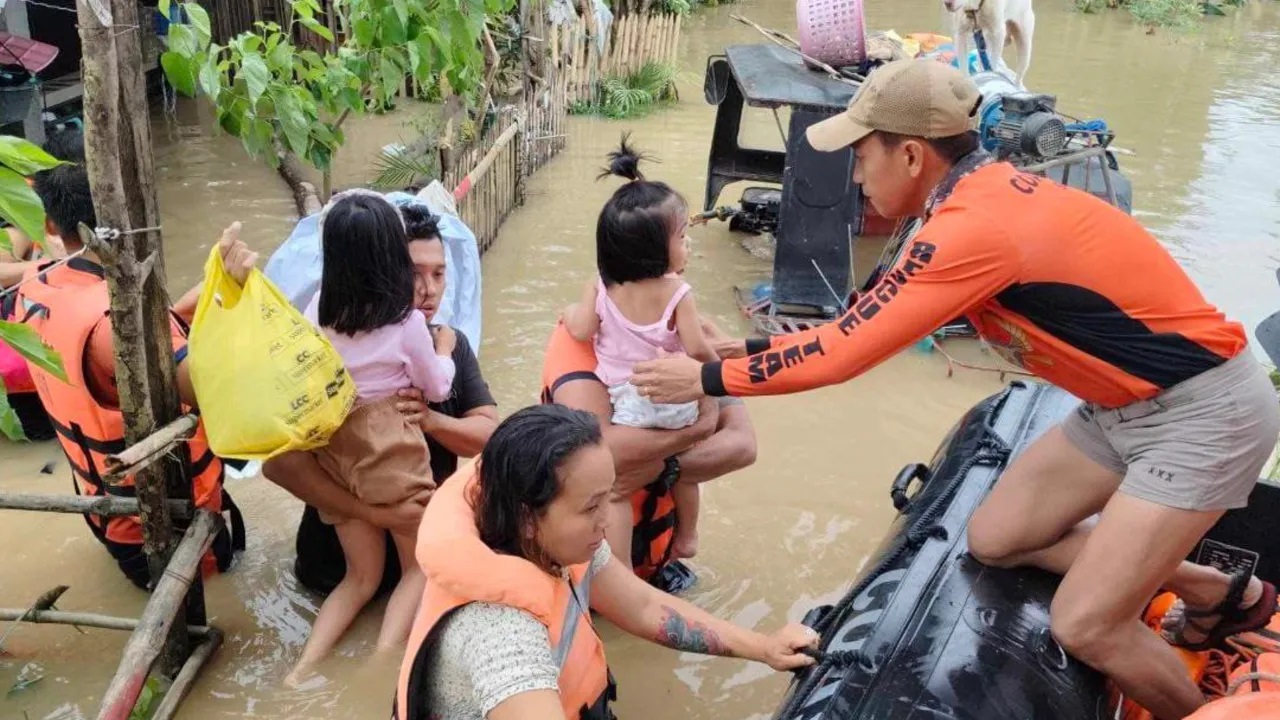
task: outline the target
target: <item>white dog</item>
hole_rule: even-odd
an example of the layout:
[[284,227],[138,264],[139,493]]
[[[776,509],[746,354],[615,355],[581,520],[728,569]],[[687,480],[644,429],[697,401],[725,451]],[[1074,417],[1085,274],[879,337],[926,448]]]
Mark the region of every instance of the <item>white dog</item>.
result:
[[960,66],[967,74],[969,49],[975,29],[981,30],[987,50],[987,54],[993,68],[1008,67],[1002,57],[1004,48],[1011,43],[1017,46],[1018,64],[1016,72],[1017,81],[1020,86],[1030,65],[1035,18],[1031,0],[943,0],[944,6],[952,15],[952,32]]

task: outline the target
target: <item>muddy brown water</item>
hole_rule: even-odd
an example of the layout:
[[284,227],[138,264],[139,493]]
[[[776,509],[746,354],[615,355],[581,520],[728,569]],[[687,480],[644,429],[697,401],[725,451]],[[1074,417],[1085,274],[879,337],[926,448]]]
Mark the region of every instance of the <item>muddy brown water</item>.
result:
[[[1187,267],[1211,299],[1251,327],[1280,305],[1274,270],[1280,259],[1280,92],[1280,4],[1256,0],[1190,35],[1146,35],[1122,14],[1077,15],[1064,0],[1037,3],[1038,29],[1028,86],[1059,95],[1059,107],[1081,117],[1104,116],[1120,135],[1116,143],[1138,153],[1121,159],[1135,186],[1135,210]],[[927,458],[962,411],[1003,384],[995,375],[961,370],[950,378],[940,356],[909,350],[851,383],[801,396],[748,401],[760,442],[755,466],[706,486],[698,585],[688,599],[724,617],[766,631],[842,594],[893,517],[886,488],[897,468]],[[759,35],[727,18],[738,11],[770,27],[794,28],[791,1],[755,0],[697,15],[684,26],[682,102],[674,109],[628,123],[573,119],[569,150],[530,181],[528,203],[512,215],[485,261],[483,368],[504,413],[536,401],[541,352],[556,311],[574,298],[591,271],[594,216],[615,185],[592,180],[604,154],[625,130],[663,162],[651,171],[696,201],[701,198],[713,109],[702,101],[700,83],[705,57],[731,43],[758,42]],[[371,658],[378,614],[366,612],[313,687],[288,692],[279,685],[304,640],[318,603],[292,577],[293,539],[300,503],[257,477],[229,484],[250,526],[249,547],[232,573],[208,583],[209,618],[226,632],[227,641],[184,705],[181,717],[387,718],[398,658]],[[208,114],[193,104],[181,103],[174,117],[152,114],[170,283],[178,291],[197,281],[211,244],[226,223],[243,220],[247,239],[266,252],[282,241],[293,224],[292,201],[273,171],[245,157],[236,141],[211,133]],[[764,718],[775,708],[788,678],[756,664],[670,652],[600,625],[620,687],[619,714],[624,717]],[[69,584],[60,609],[136,616],[145,598],[125,581],[77,516],[4,513],[0,541],[7,549],[0,571],[0,607],[23,607],[52,585]],[[25,665],[38,662],[46,679],[0,701],[0,718],[67,719],[92,716],[126,638],[119,632],[24,626],[10,637],[0,664],[0,690],[7,690]],[[695,230],[690,276],[702,308],[732,332],[748,332],[732,301],[731,287],[767,280],[769,265],[748,255],[722,224]],[[69,492],[68,470],[55,446],[0,444],[0,491]],[[412,108],[349,127],[350,146],[339,156],[337,185],[368,181],[376,148],[411,136]],[[948,30],[939,3],[928,0],[869,3],[868,25],[906,32]],[[780,144],[772,116],[753,116],[748,136],[763,146]],[[964,360],[990,362],[975,344],[959,340],[948,347]],[[868,242],[856,254],[863,273],[879,248]]]

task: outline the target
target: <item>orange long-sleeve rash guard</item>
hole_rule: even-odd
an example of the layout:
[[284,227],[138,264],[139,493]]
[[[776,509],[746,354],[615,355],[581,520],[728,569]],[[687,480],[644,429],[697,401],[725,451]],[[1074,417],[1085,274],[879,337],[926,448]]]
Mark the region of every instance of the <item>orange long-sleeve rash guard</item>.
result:
[[839,319],[808,331],[749,343],[750,357],[703,365],[702,381],[707,394],[744,396],[787,394],[842,382],[861,374],[955,317],[964,314],[1004,358],[1085,400],[1110,408],[1145,399],[1236,356],[1248,345],[1244,329],[1210,305],[1172,256],[1134,218],[1086,193],[996,162],[964,177],[911,242],[898,265]]

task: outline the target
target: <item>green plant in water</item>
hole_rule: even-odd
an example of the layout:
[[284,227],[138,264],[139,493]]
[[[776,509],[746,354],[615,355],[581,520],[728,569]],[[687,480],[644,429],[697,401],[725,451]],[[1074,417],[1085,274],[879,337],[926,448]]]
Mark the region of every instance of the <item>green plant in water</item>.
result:
[[1126,4],[1129,11],[1137,23],[1151,30],[1160,27],[1178,30],[1188,30],[1195,27],[1197,21],[1204,15],[1203,0],[1132,0]]
[[[42,244],[44,237],[45,213],[40,199],[26,183],[25,177],[64,164],[30,142],[12,136],[0,136],[0,219],[13,225],[38,244]],[[34,330],[28,325],[0,320],[0,342],[6,343],[25,359],[61,379],[66,380],[60,357],[53,349],[46,345]],[[12,440],[24,440],[25,436],[18,418],[10,405],[2,377],[0,379],[0,433]],[[7,232],[0,231],[0,249],[11,250]]]
[[715,7],[733,3],[737,0],[661,0],[660,4],[656,3],[651,7],[656,11],[687,15],[699,9]]
[[[341,31],[341,43],[319,18],[324,14],[319,0],[293,0],[286,27],[274,22],[256,22],[256,32],[241,33],[225,47],[212,42],[208,13],[192,1],[180,5],[189,22],[169,26],[169,49],[160,58],[166,77],[180,93],[190,96],[203,92],[214,103],[221,129],[239,138],[251,155],[278,164],[276,147],[285,147],[323,173],[325,197],[329,196],[332,156],[344,142],[342,125],[349,116],[389,107],[408,76],[424,87],[444,83],[458,95],[472,95],[483,82],[484,56],[482,38],[486,16],[510,12],[516,0],[333,0],[333,24]],[[325,55],[293,45],[298,25],[334,45]],[[170,17],[170,0],[159,0],[159,12]]]
[[420,178],[440,178],[441,170],[437,148],[433,145],[421,151],[406,147],[398,152],[384,150],[375,162],[378,173],[372,184],[376,188],[384,190],[392,190],[404,188],[413,184]]
[[1137,22],[1152,32],[1159,27],[1181,30],[1189,30],[1196,26],[1199,19],[1205,16],[1226,16],[1226,7],[1242,7],[1248,0],[1074,0],[1075,8],[1082,13],[1094,13],[1105,7],[1110,8],[1126,7]]
[[592,112],[614,119],[640,117],[659,107],[679,99],[676,88],[677,71],[671,64],[650,61],[637,72],[624,76],[611,75],[601,80],[599,101],[591,108]]

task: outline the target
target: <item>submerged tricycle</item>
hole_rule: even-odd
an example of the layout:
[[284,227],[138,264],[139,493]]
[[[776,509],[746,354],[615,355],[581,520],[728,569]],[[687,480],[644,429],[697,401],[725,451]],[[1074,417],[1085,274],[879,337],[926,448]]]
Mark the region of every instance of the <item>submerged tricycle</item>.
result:
[[[707,59],[703,90],[707,102],[717,107],[702,211],[694,221],[727,220],[732,230],[773,237],[773,282],[758,290],[736,289],[739,304],[760,334],[789,333],[831,321],[843,313],[856,293],[869,291],[921,224],[918,219],[888,220],[878,215],[851,180],[855,158],[852,149],[831,153],[818,152],[805,140],[807,127],[845,110],[874,62],[832,73],[811,68],[796,52],[775,44],[734,45]],[[1078,122],[1057,112],[1055,96],[1030,93],[997,69],[972,76],[984,97],[975,117],[984,148],[1024,169],[1091,192],[1128,212],[1131,208],[1132,187],[1120,171],[1111,143],[1114,135],[1101,120]],[[748,106],[772,111],[783,140],[783,150],[768,150],[742,144],[743,112]],[[887,238],[878,260],[868,272],[855,272],[853,246],[855,238]],[[763,184],[746,187],[737,205],[718,205],[727,185],[744,181]],[[973,328],[960,318],[940,329],[945,334],[970,334]]]

